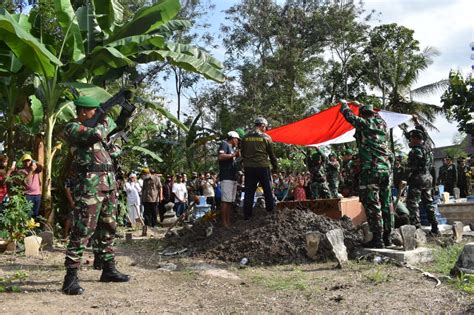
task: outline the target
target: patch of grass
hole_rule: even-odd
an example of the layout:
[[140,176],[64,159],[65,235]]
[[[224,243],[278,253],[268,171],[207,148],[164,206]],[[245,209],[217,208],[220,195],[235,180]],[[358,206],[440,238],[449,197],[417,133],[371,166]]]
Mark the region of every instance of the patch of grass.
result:
[[25,272],[20,270],[14,273],[14,274],[10,276],[0,277],[0,293],[7,292],[17,292],[15,293],[21,292],[21,288],[17,285],[16,284],[17,281],[21,283],[23,281],[27,279],[29,275]]
[[[463,244],[455,244],[447,247],[439,247],[435,248],[433,253],[434,261],[431,266],[428,270],[434,273],[440,274],[444,276],[450,276],[450,271],[454,266],[465,245]],[[463,274],[458,277],[454,277],[447,281],[448,284],[452,286],[461,291],[465,292],[469,294],[474,295],[474,275]]]
[[366,279],[375,284],[379,284],[390,281],[390,274],[385,270],[384,266],[377,266],[376,268],[371,270],[367,273],[365,275]]
[[277,291],[306,291],[310,289],[310,286],[304,274],[300,270],[295,268],[295,271],[273,273],[269,274],[257,273],[250,276],[253,283],[264,286],[272,290]]
[[438,273],[445,275],[449,275],[451,270],[454,266],[464,246],[463,244],[456,244],[446,247],[439,247],[435,248],[433,253],[434,261],[430,270],[430,271]]

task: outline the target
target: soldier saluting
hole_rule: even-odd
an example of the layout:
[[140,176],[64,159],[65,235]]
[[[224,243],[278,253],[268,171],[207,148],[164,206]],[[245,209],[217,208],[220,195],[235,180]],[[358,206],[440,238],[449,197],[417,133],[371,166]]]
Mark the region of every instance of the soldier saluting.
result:
[[115,176],[112,159],[104,144],[110,132],[115,129],[116,124],[110,117],[106,116],[94,127],[85,127],[84,122],[92,118],[100,104],[96,99],[82,95],[74,101],[77,112],[77,120],[68,123],[64,129],[64,137],[69,144],[72,156],[72,171],[77,181],[72,190],[73,197],[75,204],[73,225],[66,253],[65,265],[67,270],[62,289],[65,294],[72,295],[82,294],[84,290],[79,284],[77,274],[85,247],[89,240],[93,237],[92,247],[97,265],[101,265],[103,270],[100,280],[102,282],[125,282],[129,280],[129,276],[118,272],[115,267],[114,251],[112,247],[116,229],[116,221],[117,201],[115,193]]

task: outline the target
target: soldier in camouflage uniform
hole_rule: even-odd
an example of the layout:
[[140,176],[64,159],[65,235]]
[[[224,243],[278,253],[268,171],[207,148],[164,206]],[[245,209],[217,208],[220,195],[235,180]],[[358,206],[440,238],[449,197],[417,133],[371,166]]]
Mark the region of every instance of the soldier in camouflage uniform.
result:
[[353,160],[352,162],[353,155],[352,150],[348,149],[344,151],[342,159],[341,174],[341,181],[340,185],[341,189],[341,192],[344,197],[348,197],[354,195],[353,188],[353,174],[352,170],[353,166]]
[[433,155],[430,147],[426,142],[427,134],[424,128],[419,125],[415,115],[414,117],[416,129],[404,134],[409,140],[409,145],[411,149],[408,156],[408,161],[407,168],[409,173],[407,182],[409,187],[406,203],[410,216],[410,224],[414,225],[419,229],[421,226],[419,216],[419,205],[421,201],[425,205],[428,219],[431,225],[431,232],[434,234],[439,234],[438,227],[432,195],[432,176],[430,172],[433,162]]
[[316,147],[317,152],[316,152],[311,155],[308,154],[307,161],[306,163],[309,171],[311,174],[311,182],[310,187],[313,199],[325,199],[330,198],[330,193],[327,180],[326,171],[326,158],[324,154]]
[[73,102],[76,106],[78,119],[69,123],[64,127],[64,137],[69,143],[72,156],[72,163],[71,168],[76,180],[72,192],[75,204],[73,225],[66,253],[65,265],[67,270],[62,289],[64,293],[71,295],[83,294],[83,290],[78,283],[77,274],[85,247],[91,238],[95,259],[100,259],[103,271],[99,281],[106,282],[124,282],[129,280],[129,276],[123,274],[117,271],[115,267],[114,252],[112,247],[116,229],[117,201],[115,191],[115,175],[111,157],[106,147],[105,142],[108,135],[116,126],[115,122],[108,116],[95,127],[91,128],[84,126],[84,122],[93,117],[100,103],[91,97],[82,96]]
[[[356,116],[349,107],[346,101],[341,101],[341,106],[340,111],[348,122],[352,124],[356,130],[355,138],[356,138],[361,164],[361,170],[359,186],[360,190],[359,192],[366,214],[370,229],[373,234],[373,240],[366,245],[366,247],[381,248],[391,245],[390,234],[392,227],[392,220],[390,210],[390,183],[392,159],[392,154],[389,148],[387,128],[385,121],[376,113],[370,105],[363,105],[359,107],[360,116]],[[383,233],[383,243],[382,240],[382,231]]]
[[340,167],[339,163],[335,154],[331,153],[329,156],[329,161],[327,162],[326,169],[328,185],[330,193],[330,198],[337,198],[339,197],[338,193],[339,185]]

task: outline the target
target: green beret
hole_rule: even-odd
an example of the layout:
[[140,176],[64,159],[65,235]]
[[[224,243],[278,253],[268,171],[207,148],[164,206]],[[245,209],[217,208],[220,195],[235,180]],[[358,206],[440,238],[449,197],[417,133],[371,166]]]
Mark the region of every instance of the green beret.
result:
[[79,96],[74,102],[75,106],[79,107],[88,108],[96,108],[100,107],[100,102],[93,98],[89,96]]

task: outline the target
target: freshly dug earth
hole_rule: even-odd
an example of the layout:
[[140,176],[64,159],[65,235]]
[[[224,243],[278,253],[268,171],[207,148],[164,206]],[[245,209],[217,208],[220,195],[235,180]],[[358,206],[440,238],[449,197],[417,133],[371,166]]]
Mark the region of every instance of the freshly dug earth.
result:
[[[241,220],[235,215],[234,225],[229,229],[222,228],[219,224],[214,224],[213,232],[210,236],[206,236],[210,226],[209,222],[200,221],[190,228],[180,230],[178,235],[169,239],[170,244],[176,247],[186,247],[191,255],[211,259],[217,259],[228,262],[239,262],[243,257],[248,258],[250,265],[266,265],[290,263],[301,263],[307,261],[305,245],[305,234],[310,231],[318,231],[324,233],[334,229],[343,229],[344,241],[350,255],[355,247],[361,243],[362,237],[355,229],[350,219],[346,217],[336,221],[325,216],[318,215],[308,210],[288,209],[276,210],[272,213],[268,213],[261,209],[256,209],[254,216],[248,221]],[[323,237],[318,250],[318,261],[323,261],[334,258],[328,241]]]

